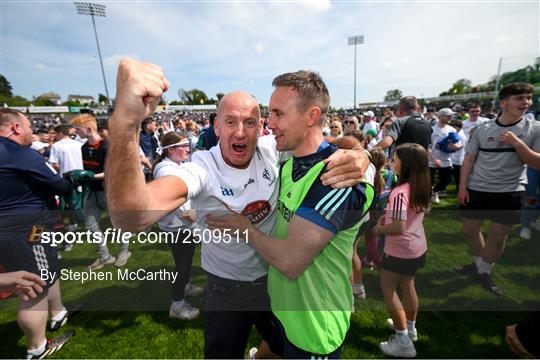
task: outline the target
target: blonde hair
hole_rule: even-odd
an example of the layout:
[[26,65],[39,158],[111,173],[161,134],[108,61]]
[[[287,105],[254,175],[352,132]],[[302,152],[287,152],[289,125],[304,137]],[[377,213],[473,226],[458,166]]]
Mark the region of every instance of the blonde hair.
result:
[[97,131],[97,123],[96,118],[89,114],[82,114],[73,118],[70,122],[71,125],[76,126],[83,126],[90,127],[92,130]]

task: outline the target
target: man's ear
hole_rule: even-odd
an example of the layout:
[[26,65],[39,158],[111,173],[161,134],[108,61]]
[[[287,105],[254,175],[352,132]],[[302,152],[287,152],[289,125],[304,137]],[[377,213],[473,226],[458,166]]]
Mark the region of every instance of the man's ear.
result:
[[218,116],[216,116],[214,120],[214,132],[217,137],[221,136],[220,135],[220,124],[219,126],[220,120]]
[[308,126],[318,126],[320,121],[322,111],[321,113],[321,111],[320,107],[316,106],[312,106],[308,111],[309,111],[309,115]]
[[15,122],[11,123],[11,131],[15,134],[17,135],[21,134],[21,129],[20,131],[21,126],[18,122]]

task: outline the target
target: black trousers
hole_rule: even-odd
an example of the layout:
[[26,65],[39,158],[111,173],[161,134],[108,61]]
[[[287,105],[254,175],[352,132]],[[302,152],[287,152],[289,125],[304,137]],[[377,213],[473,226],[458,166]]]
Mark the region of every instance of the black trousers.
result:
[[[175,272],[178,274],[175,282],[172,283],[172,301],[180,301],[184,299],[185,295],[185,286],[189,282],[191,274],[193,258],[196,244],[194,243],[192,238],[187,236],[180,236],[178,242],[174,243],[169,242],[169,246],[172,253],[175,265]],[[191,234],[187,232],[184,234],[188,235]]]
[[251,282],[235,281],[208,274],[207,288],[205,292],[204,317],[204,330],[205,344],[204,355],[206,359],[222,358],[237,359],[244,359],[248,339],[251,329],[254,325],[260,334],[268,343],[271,349],[277,353],[282,352],[276,346],[279,342],[279,332],[275,329],[270,308],[269,297],[267,291],[267,280],[266,276]]
[[[445,191],[447,186],[451,181],[452,172],[452,168],[451,167],[437,168],[431,168],[430,166],[431,183],[433,187],[433,192]],[[437,171],[438,173],[438,183],[434,186],[435,175]]]
[[461,165],[457,165],[453,164],[452,170],[455,183],[456,183],[456,193],[460,192],[459,191],[459,186],[461,170]]

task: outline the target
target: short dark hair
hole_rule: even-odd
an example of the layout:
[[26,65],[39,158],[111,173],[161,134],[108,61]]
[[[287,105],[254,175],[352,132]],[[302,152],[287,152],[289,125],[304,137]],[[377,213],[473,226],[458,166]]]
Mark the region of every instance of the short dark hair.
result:
[[412,112],[415,112],[418,108],[418,103],[416,97],[412,96],[406,96],[399,100],[398,106],[403,111],[408,114]]
[[66,136],[69,136],[69,131],[71,128],[72,127],[66,124],[59,124],[61,125],[57,125],[53,130],[57,133],[60,133]]
[[480,104],[476,102],[472,102],[474,103],[470,103],[468,108],[470,109],[477,108],[482,108]]
[[363,143],[365,141],[365,137],[363,132],[362,131],[357,129],[358,130],[355,130],[349,131],[343,134],[344,138],[346,136],[350,136],[355,138],[361,143]]
[[531,84],[520,82],[512,83],[505,86],[500,90],[498,96],[499,100],[505,100],[509,98],[509,97],[513,95],[531,94],[534,92],[534,88]]
[[324,122],[325,116],[328,112],[330,103],[330,96],[326,85],[320,75],[316,72],[312,71],[301,70],[296,72],[282,74],[273,79],[272,84],[274,87],[289,86],[293,88],[299,95],[299,99],[298,104],[301,110],[305,111],[311,105],[315,103],[321,108],[321,122]]
[[217,115],[216,113],[211,113],[209,117],[209,121],[211,125],[212,123],[212,126],[215,122],[215,119]]
[[146,126],[151,123],[156,121],[150,116],[146,118],[142,121],[141,126],[142,129],[146,129]]
[[17,110],[6,108],[0,108],[0,127],[2,127],[14,122],[19,121],[20,117],[25,115],[21,112]]

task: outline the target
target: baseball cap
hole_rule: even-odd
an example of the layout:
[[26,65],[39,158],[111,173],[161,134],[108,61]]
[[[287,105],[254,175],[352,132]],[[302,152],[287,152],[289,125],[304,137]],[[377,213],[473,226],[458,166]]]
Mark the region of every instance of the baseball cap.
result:
[[365,116],[374,117],[374,112],[372,111],[366,111],[368,112],[364,112],[363,115]]
[[443,108],[438,111],[437,116],[451,116],[455,113],[449,108]]

